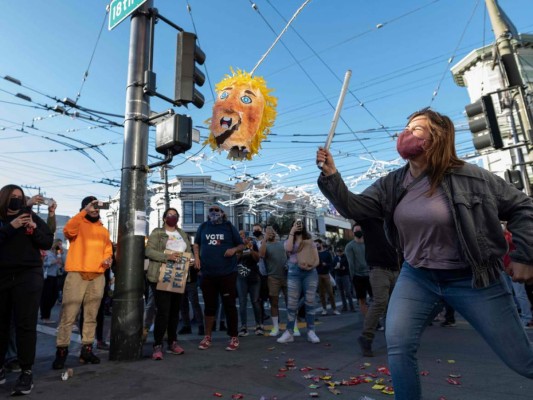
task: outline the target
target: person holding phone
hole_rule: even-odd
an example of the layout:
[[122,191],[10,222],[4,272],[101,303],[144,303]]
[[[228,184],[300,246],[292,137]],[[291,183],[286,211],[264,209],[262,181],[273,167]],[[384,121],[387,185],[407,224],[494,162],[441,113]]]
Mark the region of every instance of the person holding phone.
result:
[[113,252],[109,233],[100,220],[98,201],[95,196],[87,196],[82,200],[80,212],[70,219],[66,224],[63,231],[65,236],[70,242],[70,246],[65,265],[65,271],[68,272],[64,285],[62,307],[56,342],[57,347],[55,360],[52,365],[52,369],[63,369],[67,359],[72,327],[83,304],[83,310],[84,322],[81,336],[82,346],[79,359],[80,363],[100,364],[100,360],[93,352],[97,315],[104,292],[105,282],[104,272],[111,266]]
[[[301,220],[297,219],[293,224],[288,237],[284,244],[285,250],[289,253],[287,287],[288,285],[287,328],[281,337],[277,339],[277,343],[289,343],[294,341],[294,329],[296,322],[296,314],[298,309],[298,305],[302,292],[304,297],[307,329],[307,340],[312,343],[321,343],[315,332],[315,301],[318,284],[318,275],[315,267],[319,264],[318,252],[312,240],[311,236],[307,231]],[[298,260],[298,253],[310,252],[313,257],[305,257],[314,259],[313,266]]]
[[21,372],[10,394],[17,395],[31,394],[33,386],[33,379],[32,368],[35,358],[37,336],[36,331],[39,307],[43,285],[43,276],[41,250],[48,250],[53,244],[53,235],[45,222],[31,211],[31,207],[27,206],[26,198],[21,187],[10,184],[0,189],[0,367],[0,384],[4,384],[6,380],[5,371],[3,367],[9,339],[9,330],[13,314],[16,328],[16,341]]

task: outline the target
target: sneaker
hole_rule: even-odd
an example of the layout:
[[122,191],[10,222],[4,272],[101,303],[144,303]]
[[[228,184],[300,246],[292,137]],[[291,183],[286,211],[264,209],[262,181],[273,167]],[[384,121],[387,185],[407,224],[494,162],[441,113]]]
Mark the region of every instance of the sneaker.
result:
[[293,331],[293,336],[298,337],[302,336],[301,335],[301,334],[298,327],[296,323],[295,324]]
[[33,379],[31,370],[24,370],[19,376],[12,390],[11,395],[25,395],[30,394],[33,388]]
[[163,360],[162,346],[160,345],[156,345],[153,348],[152,360]]
[[68,347],[57,347],[55,360],[53,361],[52,368],[55,370],[63,369],[68,355]]
[[177,341],[173,341],[171,345],[169,347],[166,352],[170,354],[180,355],[185,353],[184,349],[180,346],[179,346]]
[[6,371],[7,372],[21,372],[21,368],[18,360],[17,359],[13,359],[5,363],[4,368]]
[[333,314],[336,315],[340,315],[341,314],[336,308],[334,311],[333,309]]
[[307,333],[307,341],[313,343],[313,344],[320,343],[320,340],[316,334],[313,330],[308,330]]
[[264,328],[261,326],[257,326],[255,329],[255,335],[259,336],[263,336],[264,334]]
[[109,344],[104,341],[97,341],[97,349],[102,350],[108,351],[110,348]]
[[204,350],[208,349],[211,345],[212,341],[211,340],[211,336],[205,336],[201,342],[200,343],[198,347],[200,350]]
[[93,353],[93,348],[92,344],[90,345],[83,345],[80,354],[79,362],[83,364],[98,364],[100,363],[100,359]]
[[440,324],[441,327],[455,327],[456,325],[456,323],[451,321],[445,321]]
[[274,328],[270,331],[269,336],[274,337],[278,336],[280,332],[278,327]]
[[281,337],[277,339],[277,342],[280,343],[284,344],[285,343],[289,343],[294,342],[294,337],[289,330],[285,330]]
[[0,371],[0,385],[1,385],[5,384],[6,380],[6,373],[4,368],[1,368]]
[[239,341],[238,337],[231,337],[228,346],[226,346],[225,350],[230,351],[234,351],[238,349],[239,347]]
[[192,332],[191,326],[183,326],[178,332],[179,335],[191,334]]
[[357,340],[360,346],[362,354],[365,357],[374,357],[374,355],[371,347],[372,343],[373,342],[369,339],[363,336],[359,336]]
[[244,325],[240,330],[238,334],[239,337],[243,337],[248,336],[248,332],[246,327]]
[[200,336],[204,336],[205,334],[204,326],[203,325],[199,325],[198,328],[198,335]]
[[326,309],[322,309],[321,315],[324,316],[326,316],[328,313]]

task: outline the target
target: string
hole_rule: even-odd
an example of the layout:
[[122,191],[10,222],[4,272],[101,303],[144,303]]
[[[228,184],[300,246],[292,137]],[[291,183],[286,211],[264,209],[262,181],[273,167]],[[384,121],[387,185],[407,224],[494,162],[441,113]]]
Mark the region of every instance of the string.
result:
[[[267,51],[260,59],[252,70],[251,70],[250,74],[252,77],[255,71],[269,54],[273,49],[274,47],[288,29],[292,22],[311,0],[306,0],[298,9],[289,21],[285,27],[275,40],[268,50]],[[254,8],[255,4],[251,4]]]

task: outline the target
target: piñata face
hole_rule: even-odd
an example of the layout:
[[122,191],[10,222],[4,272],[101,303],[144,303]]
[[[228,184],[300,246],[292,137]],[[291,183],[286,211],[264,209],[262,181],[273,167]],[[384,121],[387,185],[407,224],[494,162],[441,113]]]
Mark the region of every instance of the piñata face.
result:
[[211,121],[210,130],[214,137],[218,148],[228,151],[236,158],[243,158],[248,153],[252,151],[252,141],[257,134],[261,123],[265,106],[265,100],[261,91],[253,88],[251,84],[243,83],[238,83],[225,87],[219,91],[213,109],[213,113]]

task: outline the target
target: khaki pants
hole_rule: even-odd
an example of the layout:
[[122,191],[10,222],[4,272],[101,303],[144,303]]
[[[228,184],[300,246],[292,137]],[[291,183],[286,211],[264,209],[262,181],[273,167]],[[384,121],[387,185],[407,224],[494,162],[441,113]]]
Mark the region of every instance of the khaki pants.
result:
[[63,295],[61,315],[56,341],[57,347],[68,347],[70,343],[70,339],[72,326],[75,322],[81,306],[83,303],[84,313],[84,319],[82,337],[82,344],[93,344],[95,336],[96,320],[100,303],[104,293],[105,279],[103,274],[92,280],[83,280],[81,276],[78,272],[69,272],[66,278],[63,291]]

